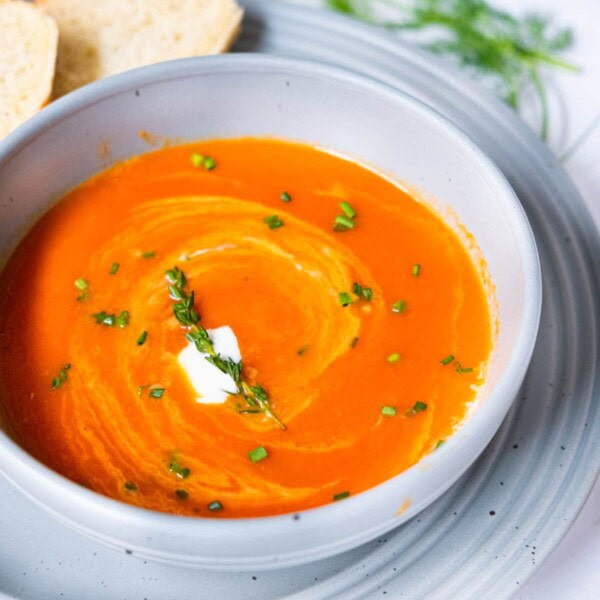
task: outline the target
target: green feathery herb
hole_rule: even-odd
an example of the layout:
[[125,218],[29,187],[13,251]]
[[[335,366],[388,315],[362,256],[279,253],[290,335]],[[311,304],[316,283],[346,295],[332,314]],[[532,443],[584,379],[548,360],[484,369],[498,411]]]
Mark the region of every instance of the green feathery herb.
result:
[[129,492],[135,492],[138,490],[138,486],[133,482],[129,481],[125,481],[123,485],[124,489],[128,491]]
[[440,361],[441,366],[445,366],[451,363],[455,359],[454,355],[450,354],[448,355]]
[[62,369],[61,369],[56,377],[53,377],[51,385],[54,390],[62,386],[67,380],[68,376],[67,372],[71,367],[71,363],[66,363]]
[[420,274],[421,269],[421,265],[419,263],[415,263],[412,268],[412,274],[414,277],[418,277]]
[[111,265],[110,274],[115,276],[118,271],[120,266],[119,263],[115,262]]
[[286,191],[285,191],[281,193],[280,198],[283,202],[289,203],[292,199],[291,195]]
[[401,358],[399,353],[397,352],[395,352],[387,356],[387,359],[386,359],[388,363],[395,363],[399,361],[400,359]]
[[455,369],[456,373],[463,374],[470,373],[474,371],[475,370],[471,367],[466,368],[461,365],[461,363],[457,362]]
[[396,416],[397,412],[396,408],[392,406],[382,406],[381,409],[381,414],[385,416]]
[[181,500],[187,500],[189,496],[189,494],[186,490],[182,489],[176,489],[175,492],[176,496]]
[[506,101],[513,109],[518,109],[522,92],[525,87],[532,86],[537,95],[542,113],[541,134],[543,139],[547,139],[548,129],[547,92],[542,78],[543,67],[553,67],[577,72],[577,68],[561,59],[560,55],[571,46],[573,38],[570,29],[556,29],[547,18],[534,14],[517,17],[496,8],[485,0],[326,0],[329,7],[373,24],[381,25],[389,29],[406,32],[425,32],[415,40],[434,53],[451,57],[472,76],[480,80]]
[[151,398],[160,399],[162,398],[165,392],[165,388],[155,387],[154,387],[149,390],[149,395]]
[[136,342],[137,345],[142,346],[146,341],[148,334],[148,332],[146,331],[142,331],[142,332],[137,339]]
[[156,257],[156,252],[154,251],[146,251],[142,253],[142,258],[145,259],[151,259]]
[[438,440],[438,442],[436,444],[435,449],[437,449],[441,447],[445,442],[445,440]]
[[206,329],[199,324],[200,316],[194,307],[195,296],[194,291],[186,293],[187,281],[184,273],[176,266],[166,272],[166,278],[169,285],[169,292],[171,299],[175,301],[173,305],[173,312],[179,323],[187,329],[186,338],[193,343],[198,351],[206,355],[205,359],[232,378],[237,390],[231,394],[238,396],[245,402],[245,406],[241,406],[237,411],[241,414],[263,414],[274,421],[283,431],[287,428],[272,410],[269,397],[265,389],[260,384],[251,385],[242,377],[242,361],[235,361],[230,358],[224,358],[215,351],[213,343]]
[[221,502],[217,500],[215,500],[207,505],[208,510],[211,511],[219,511],[223,509],[223,506]]
[[339,292],[338,295],[338,299],[341,306],[344,307],[349,306],[353,301],[351,294],[347,292]]

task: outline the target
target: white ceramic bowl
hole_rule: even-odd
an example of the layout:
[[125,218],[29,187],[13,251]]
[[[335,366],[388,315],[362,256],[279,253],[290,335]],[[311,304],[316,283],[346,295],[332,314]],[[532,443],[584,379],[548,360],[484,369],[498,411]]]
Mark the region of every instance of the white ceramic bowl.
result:
[[109,148],[112,162],[151,150],[138,134],[142,129],[160,137],[180,140],[248,136],[267,136],[312,143],[360,160],[425,193],[443,212],[454,213],[476,239],[496,288],[499,329],[486,383],[468,420],[446,444],[411,468],[388,481],[344,501],[300,513],[265,518],[220,520],[174,516],[129,506],[90,491],[53,472],[22,450],[8,435],[0,431],[0,471],[24,493],[63,523],[93,538],[149,559],[223,569],[271,568],[304,563],[338,553],[377,537],[418,513],[452,485],[483,450],[500,425],[522,383],[534,345],[541,306],[540,272],[534,240],[523,210],[505,178],[464,133],[418,101],[381,84],[347,72],[315,64],[263,56],[233,55],[171,62],[137,70],[96,83],[51,104],[0,143],[0,259],[4,260],[30,225],[54,200],[107,165],[99,149]]

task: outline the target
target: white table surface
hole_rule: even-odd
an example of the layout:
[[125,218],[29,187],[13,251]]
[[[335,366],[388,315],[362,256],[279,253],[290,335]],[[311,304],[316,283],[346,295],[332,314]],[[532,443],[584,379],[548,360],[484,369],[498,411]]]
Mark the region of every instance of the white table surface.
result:
[[[585,141],[563,165],[577,186],[588,207],[600,234],[600,0],[488,0],[491,4],[517,15],[533,12],[549,16],[556,25],[571,27],[574,33],[574,45],[563,57],[581,68],[577,74],[555,71],[547,74],[546,81],[550,95],[550,132],[548,144],[557,157],[561,157],[592,123],[598,125]],[[598,600],[600,596],[600,480],[598,480],[583,509],[569,532],[544,565],[522,588],[515,600]],[[539,131],[538,116],[534,103],[525,101],[521,113],[534,130]],[[299,4],[318,6],[321,0],[293,0]]]

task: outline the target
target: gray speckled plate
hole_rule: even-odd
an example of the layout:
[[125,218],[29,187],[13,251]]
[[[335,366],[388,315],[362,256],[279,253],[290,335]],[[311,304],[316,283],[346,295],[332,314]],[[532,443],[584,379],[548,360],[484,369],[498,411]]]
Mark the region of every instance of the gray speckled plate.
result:
[[482,457],[452,489],[423,513],[384,538],[343,555],[300,568],[253,574],[221,574],[157,565],[102,547],[61,526],[0,479],[0,592],[21,599],[195,599],[344,598],[502,598],[511,596],[557,544],[576,516],[592,486],[600,464],[600,380],[598,368],[600,297],[600,240],[582,200],[556,160],[513,113],[447,68],[391,37],[346,19],[266,0],[246,0],[247,14],[238,49],[318,60],[364,72],[416,96],[457,123],[496,161],[513,185],[525,207],[537,239],[543,271],[544,303],[539,339],[522,393],[501,429]]

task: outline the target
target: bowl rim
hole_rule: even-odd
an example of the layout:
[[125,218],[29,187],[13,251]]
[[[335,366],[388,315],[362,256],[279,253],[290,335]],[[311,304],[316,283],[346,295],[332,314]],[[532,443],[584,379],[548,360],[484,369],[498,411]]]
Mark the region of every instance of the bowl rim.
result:
[[[518,334],[511,357],[485,402],[461,424],[459,428],[435,454],[442,459],[456,454],[459,442],[457,434],[480,428],[484,430],[498,419],[496,415],[500,411],[503,419],[515,398],[528,367],[535,345],[541,312],[542,292],[540,263],[533,233],[524,209],[503,173],[464,131],[436,110],[407,93],[381,81],[349,70],[314,61],[250,53],[230,54],[179,59],[138,68],[91,83],[52,102],[0,141],[0,167],[45,132],[73,115],[109,98],[147,86],[179,79],[221,73],[278,73],[328,79],[336,84],[358,88],[413,112],[459,143],[465,152],[483,168],[502,192],[502,198],[511,222],[516,243],[521,253],[524,285],[523,290],[523,315],[518,326]],[[34,477],[52,488],[64,498],[96,513],[126,518],[129,524],[150,525],[174,534],[189,534],[190,530],[229,535],[238,533],[240,529],[255,528],[264,535],[267,524],[276,525],[281,532],[299,530],[290,515],[300,514],[311,519],[311,526],[327,525],[332,515],[344,520],[352,519],[370,499],[383,493],[392,485],[399,486],[412,474],[416,473],[430,454],[399,474],[364,491],[355,494],[344,500],[312,508],[269,516],[222,518],[177,515],[131,505],[91,490],[63,476],[32,456],[0,429],[0,473],[35,502],[45,507],[42,501],[28,492],[7,473],[3,465],[7,459],[13,461],[26,478]],[[471,456],[463,471],[478,457]]]

